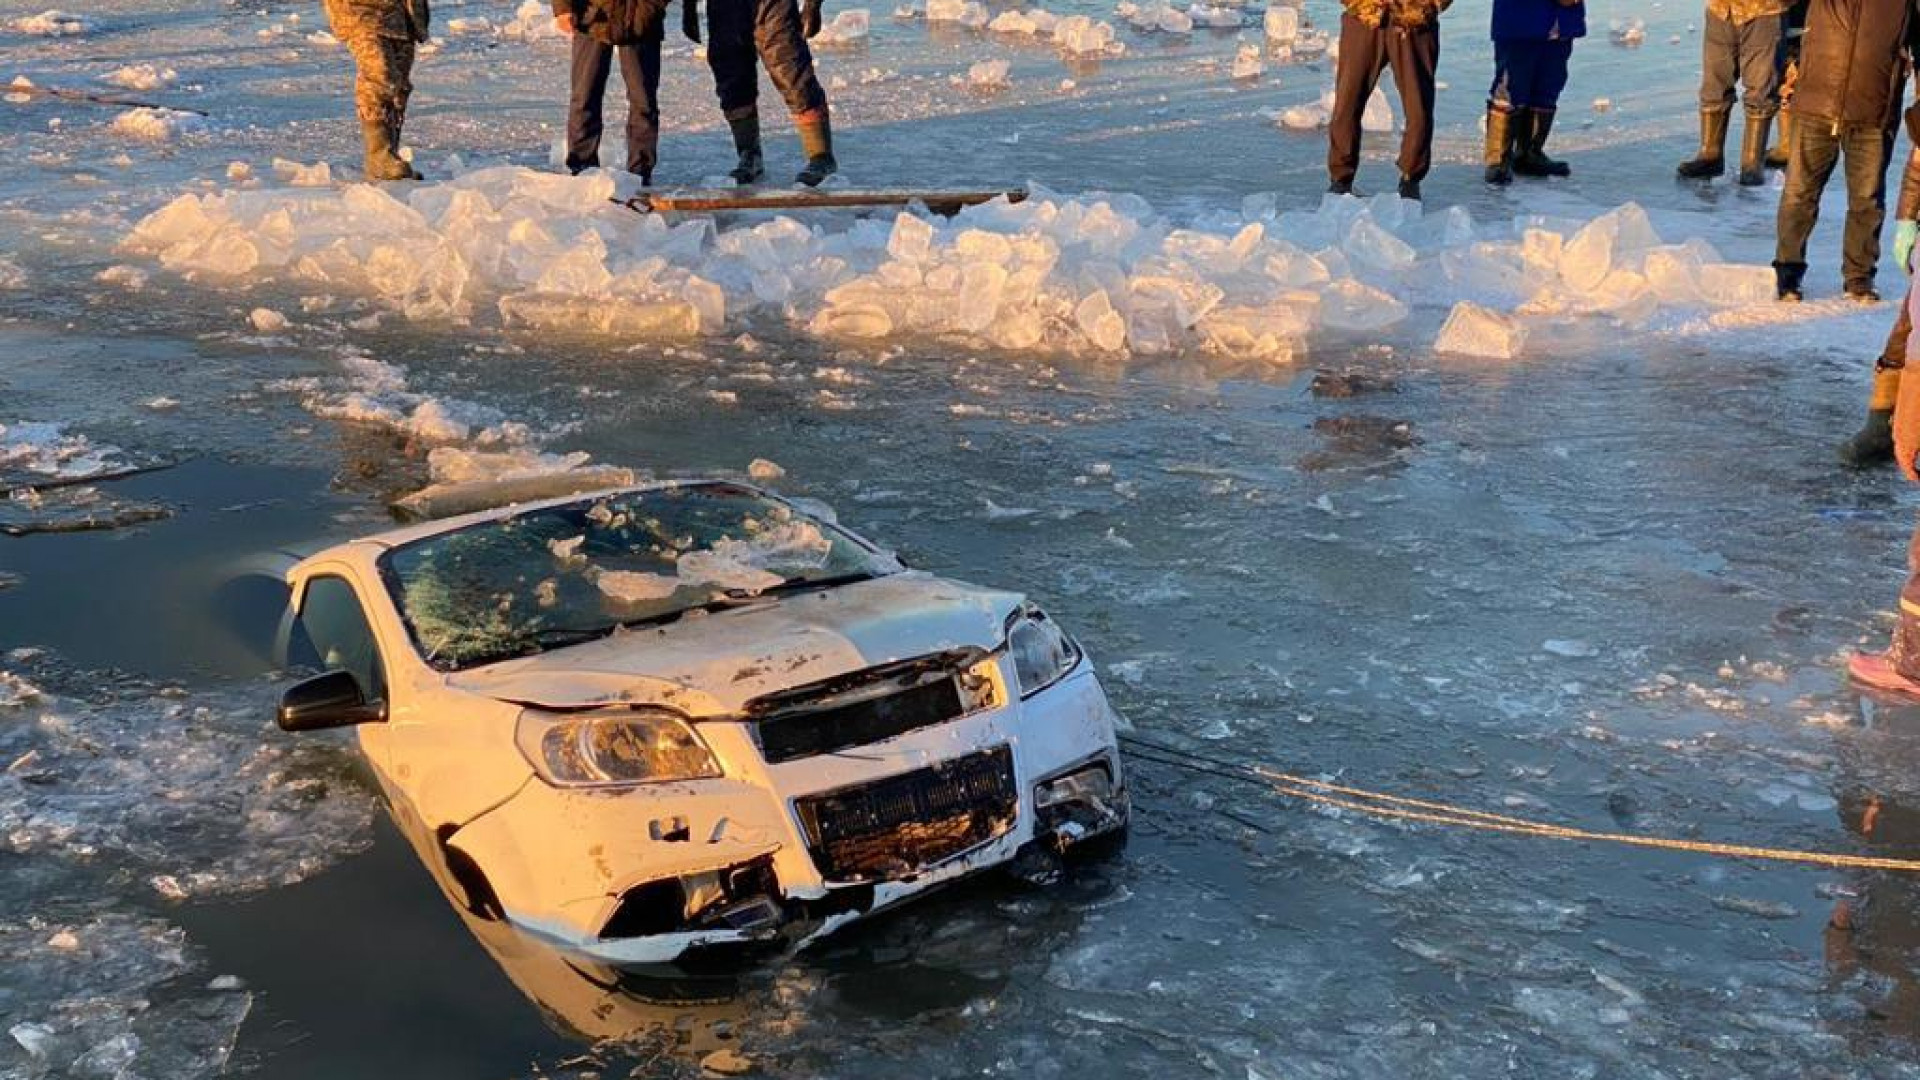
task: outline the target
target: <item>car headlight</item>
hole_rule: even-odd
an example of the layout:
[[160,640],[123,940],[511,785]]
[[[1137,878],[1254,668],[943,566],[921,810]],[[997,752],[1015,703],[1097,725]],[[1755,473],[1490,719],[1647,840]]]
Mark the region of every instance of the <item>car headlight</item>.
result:
[[516,741],[523,754],[546,783],[561,787],[614,787],[722,776],[717,760],[683,717],[661,709],[619,709],[569,713],[523,711],[516,725]]
[[1027,606],[1016,612],[1009,620],[1007,632],[1007,649],[1013,659],[1020,695],[1024,700],[1058,682],[1076,667],[1082,655],[1078,646],[1066,632],[1038,608]]

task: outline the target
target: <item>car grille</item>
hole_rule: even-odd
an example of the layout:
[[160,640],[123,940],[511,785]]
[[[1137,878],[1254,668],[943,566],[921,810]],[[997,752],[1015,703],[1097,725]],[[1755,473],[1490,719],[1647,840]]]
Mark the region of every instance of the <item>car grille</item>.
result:
[[838,883],[872,881],[912,875],[989,841],[1010,829],[1017,815],[1017,791],[1010,747],[1000,747],[874,782],[796,800],[795,805],[817,867],[827,880]]
[[955,678],[944,678],[914,686],[897,693],[810,712],[797,713],[761,721],[755,727],[764,757],[770,763],[779,763],[873,743],[956,718],[965,711]]

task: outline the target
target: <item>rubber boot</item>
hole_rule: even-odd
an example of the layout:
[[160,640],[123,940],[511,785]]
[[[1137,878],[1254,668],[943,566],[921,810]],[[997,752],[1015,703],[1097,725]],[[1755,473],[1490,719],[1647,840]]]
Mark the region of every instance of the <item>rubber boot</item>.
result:
[[1517,175],[1540,177],[1565,177],[1570,175],[1571,169],[1567,163],[1548,157],[1543,149],[1552,129],[1555,113],[1553,109],[1527,109],[1522,132],[1524,151],[1515,161],[1514,170]]
[[1398,183],[1397,193],[1399,198],[1417,202],[1422,201],[1422,194],[1420,181],[1403,176]]
[[729,174],[736,184],[743,186],[757,184],[765,180],[765,170],[759,117],[757,111],[738,117],[729,117],[728,121],[737,155],[737,164]]
[[833,153],[830,121],[825,111],[821,110],[812,115],[795,118],[806,162],[796,178],[796,182],[808,187],[816,187],[837,171],[837,162]]
[[1920,685],[1900,674],[1890,654],[1855,653],[1849,660],[1848,675],[1855,682],[1869,689],[1920,699]]
[[1783,170],[1787,168],[1789,146],[1794,126],[1793,114],[1790,110],[1783,107],[1778,114],[1778,142],[1767,153],[1765,159],[1766,168],[1772,170]]
[[1762,186],[1765,182],[1765,162],[1768,139],[1772,121],[1771,117],[1749,115],[1746,119],[1742,142],[1741,161],[1738,182],[1741,186]]
[[398,127],[377,121],[362,123],[365,149],[364,170],[366,179],[371,182],[383,182],[421,179],[420,174],[407,162],[398,156]]
[[1499,186],[1511,184],[1513,177],[1509,155],[1512,138],[1512,114],[1489,104],[1487,111],[1484,156],[1485,169],[1484,178],[1486,183]]
[[1862,428],[1839,447],[1839,456],[1843,464],[1853,468],[1869,468],[1892,463],[1894,450],[1891,422],[1900,382],[1902,369],[1877,367],[1874,374],[1867,418]]
[[1700,147],[1695,157],[1680,164],[1676,171],[1680,179],[1708,179],[1722,176],[1725,171],[1725,146],[1730,120],[1729,112],[1721,110],[1700,112]]
[[1783,302],[1796,303],[1803,299],[1802,285],[1807,266],[1805,262],[1782,262],[1776,261],[1772,264],[1776,274],[1777,298]]

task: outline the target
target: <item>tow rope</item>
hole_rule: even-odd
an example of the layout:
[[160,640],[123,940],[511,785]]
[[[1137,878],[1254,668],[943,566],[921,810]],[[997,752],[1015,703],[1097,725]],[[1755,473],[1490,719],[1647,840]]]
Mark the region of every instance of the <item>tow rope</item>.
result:
[[1720,856],[1806,864],[1838,868],[1920,873],[1920,860],[1903,859],[1730,844],[1627,833],[1596,831],[1480,811],[1441,802],[1409,798],[1282,772],[1263,765],[1225,761],[1131,735],[1123,735],[1118,739],[1133,755],[1150,762],[1265,787],[1290,798],[1387,819],[1413,821],[1478,830],[1582,842],[1598,842]]

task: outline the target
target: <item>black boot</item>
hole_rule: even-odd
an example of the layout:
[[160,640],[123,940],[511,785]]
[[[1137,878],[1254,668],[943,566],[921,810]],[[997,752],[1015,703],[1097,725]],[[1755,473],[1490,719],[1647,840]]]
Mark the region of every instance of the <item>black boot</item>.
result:
[[817,187],[837,171],[837,162],[833,153],[830,120],[822,109],[816,117],[796,118],[806,162],[795,181],[807,187]]
[[1725,171],[1725,144],[1729,126],[1729,113],[1725,111],[1704,111],[1700,112],[1700,149],[1695,157],[1680,164],[1676,174],[1683,179],[1708,179],[1721,176]]
[[765,179],[764,157],[762,148],[759,117],[756,110],[740,117],[729,117],[728,121],[737,155],[737,165],[729,174],[736,184],[744,186],[760,183]]
[[1330,182],[1326,193],[1336,195],[1356,195],[1353,179],[1335,179]]
[[1765,166],[1766,150],[1772,121],[1772,117],[1748,115],[1746,119],[1742,143],[1741,164],[1737,182],[1742,186],[1762,186],[1765,182]]
[[1422,200],[1420,181],[1404,176],[1399,181],[1397,192],[1400,199],[1418,202]]
[[1769,150],[1765,158],[1765,167],[1771,170],[1784,170],[1787,166],[1789,145],[1794,127],[1793,113],[1789,110],[1783,107],[1778,115],[1778,130],[1779,138],[1777,144]]
[[1894,445],[1891,425],[1893,409],[1872,409],[1868,414],[1864,426],[1838,449],[1842,463],[1854,468],[1869,468],[1891,463],[1894,456]]
[[1489,104],[1487,111],[1484,156],[1485,169],[1484,178],[1486,183],[1503,186],[1511,183],[1513,177],[1509,155],[1512,138],[1512,114]]
[[1515,156],[1512,166],[1515,175],[1534,177],[1566,177],[1571,171],[1569,164],[1548,157],[1542,150],[1553,126],[1554,110],[1530,109],[1516,119],[1521,129],[1522,151]]
[[1797,303],[1803,299],[1802,284],[1807,267],[1805,262],[1782,262],[1776,261],[1771,265],[1775,268],[1778,299],[1784,302]]

